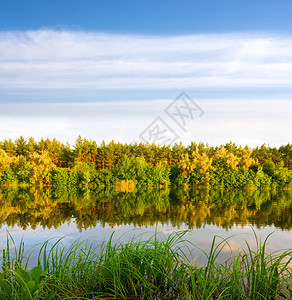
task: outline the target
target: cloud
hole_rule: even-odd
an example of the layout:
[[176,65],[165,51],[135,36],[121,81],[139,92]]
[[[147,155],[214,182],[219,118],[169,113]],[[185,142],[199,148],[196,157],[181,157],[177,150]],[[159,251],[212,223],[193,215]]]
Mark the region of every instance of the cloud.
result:
[[205,34],[178,36],[141,36],[137,35],[97,33],[93,32],[40,30],[36,31],[12,32],[0,32],[0,89],[96,89],[157,89],[216,88],[285,87],[290,87],[292,83],[292,38],[288,36],[244,33],[235,34]]
[[0,103],[0,140],[7,138],[18,138],[21,134],[27,138],[32,136],[38,139],[42,137],[56,138],[64,142],[68,141],[73,144],[78,135],[97,140],[98,144],[103,138],[107,143],[112,140],[130,143],[134,141],[141,141],[140,134],[159,116],[172,128],[179,137],[178,141],[187,144],[191,141],[203,142],[212,145],[219,145],[232,141],[240,145],[256,146],[264,143],[276,146],[289,143],[291,137],[292,125],[291,121],[292,101],[276,99],[272,100],[255,100],[197,99],[196,103],[205,111],[202,117],[196,117],[192,120],[188,121],[185,133],[164,111],[173,99],[152,101],[122,101],[103,103]]
[[[277,145],[289,143],[291,128],[291,107],[292,61],[292,36],[254,33],[204,34],[173,36],[148,36],[75,31],[37,30],[39,31],[0,32],[0,139],[19,136],[54,137],[73,143],[78,134],[98,140],[129,142],[139,139],[140,133],[158,116],[163,117],[185,144],[192,140],[218,144],[226,143],[232,140],[239,144],[248,144],[252,146],[266,143]],[[186,132],[181,131],[165,114],[164,110],[179,92],[185,90],[198,91],[202,98],[195,99],[205,112],[202,118],[195,119]],[[225,91],[226,100],[215,95],[215,91]],[[261,98],[270,100],[256,100],[259,89]],[[74,101],[75,103],[55,102],[60,101]],[[213,99],[206,99],[209,92]],[[160,99],[170,95],[171,99]],[[101,103],[87,103],[97,100]],[[281,100],[283,94],[287,100]]]

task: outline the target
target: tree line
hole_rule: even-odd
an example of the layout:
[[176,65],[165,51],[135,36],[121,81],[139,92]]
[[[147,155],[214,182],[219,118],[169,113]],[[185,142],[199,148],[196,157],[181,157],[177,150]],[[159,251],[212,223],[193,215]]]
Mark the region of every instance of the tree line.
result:
[[209,146],[208,144],[192,142],[186,146],[181,143],[170,146],[143,143],[127,144],[112,141],[108,144],[103,141],[99,144],[95,141],[79,136],[73,146],[68,143],[64,144],[55,139],[42,139],[37,141],[33,138],[26,139],[22,136],[16,140],[6,139],[0,143],[0,185],[69,185],[74,186],[79,185],[93,187],[115,186],[117,182],[131,180],[137,186],[167,186],[174,185],[187,187],[192,186],[205,186],[229,188],[278,188],[292,188],[292,144],[283,145],[278,148],[264,145],[254,148],[238,146],[232,142],[218,146]]

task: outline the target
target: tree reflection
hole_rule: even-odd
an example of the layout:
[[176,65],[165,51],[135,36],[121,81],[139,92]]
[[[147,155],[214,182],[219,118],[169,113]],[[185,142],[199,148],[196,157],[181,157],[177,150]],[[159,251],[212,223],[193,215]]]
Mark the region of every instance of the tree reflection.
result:
[[119,225],[131,224],[138,227],[143,226],[153,226],[159,223],[179,227],[187,225],[190,229],[199,228],[209,224],[228,229],[235,225],[244,226],[250,224],[257,227],[270,225],[274,225],[278,228],[288,230],[292,228],[292,191],[260,190],[253,190],[189,189],[135,189],[131,192],[122,192],[114,188],[93,190],[87,189],[79,189],[75,187],[58,186],[52,189],[39,189],[35,188],[17,189],[0,189],[0,225],[19,226],[24,230],[30,227],[34,229],[39,226],[50,229],[57,228],[65,223],[75,222],[80,231],[95,226],[99,223],[103,226],[108,225],[112,227]]

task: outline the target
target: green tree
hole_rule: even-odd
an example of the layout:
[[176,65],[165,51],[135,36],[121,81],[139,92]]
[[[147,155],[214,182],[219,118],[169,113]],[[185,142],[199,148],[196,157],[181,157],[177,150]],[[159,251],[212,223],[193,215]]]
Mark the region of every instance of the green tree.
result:
[[287,145],[284,145],[279,148],[279,151],[282,157],[282,159],[284,162],[284,166],[289,169],[292,170],[292,144],[288,143]]
[[7,140],[5,139],[2,145],[2,149],[5,150],[5,151],[8,155],[10,157],[14,156],[16,153],[16,147],[12,140],[10,139]]

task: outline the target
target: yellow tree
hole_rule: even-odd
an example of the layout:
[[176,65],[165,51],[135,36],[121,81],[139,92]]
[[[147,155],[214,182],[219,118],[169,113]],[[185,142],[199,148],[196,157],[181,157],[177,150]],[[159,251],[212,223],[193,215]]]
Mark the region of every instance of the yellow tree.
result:
[[5,169],[5,168],[9,167],[11,162],[11,158],[8,155],[4,150],[0,149],[0,171]]
[[225,147],[221,146],[220,148],[216,150],[214,156],[213,155],[214,161],[215,163],[232,170],[236,170],[238,169],[239,157],[236,155],[228,151]]
[[56,165],[54,164],[46,151],[45,151],[40,154],[39,154],[35,152],[29,156],[29,159],[32,165],[32,172],[31,176],[30,181],[33,184],[44,185],[42,184],[49,185],[51,184],[51,171],[56,168]]
[[4,150],[0,149],[0,177],[1,177],[3,173],[2,173],[6,168],[10,167],[11,161],[12,163],[12,158],[8,156],[8,155]]
[[213,170],[212,163],[212,158],[211,158],[205,153],[200,154],[200,150],[197,148],[196,150],[192,152],[190,156],[187,154],[183,154],[178,165],[180,172],[185,175],[188,176],[195,170],[196,170],[198,174],[203,176],[200,176],[200,183],[203,184],[208,184],[209,180],[209,171]]
[[243,148],[240,145],[240,148],[238,150],[239,161],[238,166],[239,167],[243,169],[249,169],[250,166],[256,163],[256,161],[252,156],[252,150],[247,146]]

